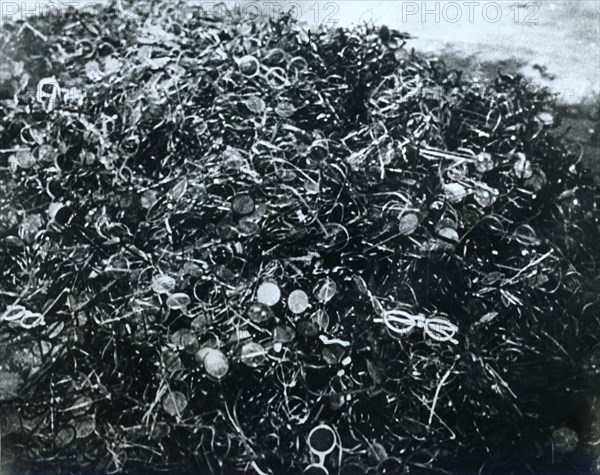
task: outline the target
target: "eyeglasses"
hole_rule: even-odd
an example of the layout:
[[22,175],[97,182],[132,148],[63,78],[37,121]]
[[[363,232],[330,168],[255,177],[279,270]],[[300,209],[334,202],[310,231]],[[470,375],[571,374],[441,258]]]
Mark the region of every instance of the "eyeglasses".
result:
[[300,369],[295,367],[293,363],[289,361],[283,361],[275,367],[274,376],[276,382],[280,384],[283,388],[286,393],[288,388],[292,388],[296,386],[300,376]]
[[402,310],[383,311],[383,317],[374,319],[375,322],[383,322],[392,336],[399,335],[404,335],[410,332],[416,327],[424,329],[425,334],[434,340],[439,341],[449,341],[457,345],[457,340],[453,338],[458,331],[458,327],[447,320],[443,318],[428,318],[423,315],[419,314],[414,315]]
[[0,317],[0,321],[10,322],[18,325],[24,329],[31,329],[45,324],[45,320],[43,314],[32,312],[19,305],[12,305]]
[[91,58],[95,53],[98,47],[90,41],[86,40],[80,40],[75,43],[76,50],[74,56],[82,58]]
[[327,456],[333,452],[337,444],[337,436],[334,430],[329,426],[325,424],[320,424],[312,429],[308,436],[308,443],[310,451],[318,457],[319,461],[306,467],[303,474],[318,475],[329,475],[329,471],[325,466],[325,460]]
[[289,84],[287,73],[283,68],[278,66],[268,67],[263,64],[253,55],[245,55],[240,58],[235,60],[242,75],[247,78],[262,78],[267,82],[269,86],[275,89],[282,89]]

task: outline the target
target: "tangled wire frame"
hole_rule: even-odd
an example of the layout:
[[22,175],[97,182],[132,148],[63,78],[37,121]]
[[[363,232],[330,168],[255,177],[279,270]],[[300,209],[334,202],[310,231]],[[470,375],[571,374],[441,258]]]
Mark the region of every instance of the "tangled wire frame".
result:
[[[600,254],[598,188],[581,164],[581,151],[554,132],[553,99],[547,91],[526,89],[522,78],[499,74],[494,82],[476,89],[438,60],[427,59],[404,48],[410,36],[369,25],[308,30],[285,17],[241,22],[195,15],[184,2],[148,2],[124,18],[110,4],[98,15],[76,10],[2,27],[0,46],[9,59],[3,63],[0,117],[0,336],[4,342],[25,336],[35,342],[31,367],[21,375],[18,398],[2,402],[18,421],[1,445],[20,461],[93,468],[106,472],[235,473],[340,473],[350,467],[379,467],[379,473],[416,473],[457,467],[465,460],[478,466],[508,459],[544,457],[547,438],[561,420],[547,407],[571,391],[592,388],[580,374],[580,362],[595,350],[600,335],[597,258]],[[418,88],[444,91],[434,97],[412,93]]]

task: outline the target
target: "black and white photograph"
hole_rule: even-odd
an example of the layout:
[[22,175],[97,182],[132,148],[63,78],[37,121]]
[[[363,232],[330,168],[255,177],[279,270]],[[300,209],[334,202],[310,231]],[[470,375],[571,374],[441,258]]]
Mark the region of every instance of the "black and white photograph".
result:
[[600,475],[600,0],[0,0],[0,475]]

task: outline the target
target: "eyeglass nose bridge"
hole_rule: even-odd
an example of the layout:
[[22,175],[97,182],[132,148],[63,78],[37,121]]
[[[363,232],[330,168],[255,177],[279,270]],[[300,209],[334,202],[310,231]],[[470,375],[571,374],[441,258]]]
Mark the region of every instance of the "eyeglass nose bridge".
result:
[[31,329],[44,324],[44,317],[42,314],[30,312],[26,312],[22,317],[20,321],[20,326],[25,329]]
[[315,463],[309,465],[304,469],[303,474],[306,475],[329,475],[329,470],[321,463]]

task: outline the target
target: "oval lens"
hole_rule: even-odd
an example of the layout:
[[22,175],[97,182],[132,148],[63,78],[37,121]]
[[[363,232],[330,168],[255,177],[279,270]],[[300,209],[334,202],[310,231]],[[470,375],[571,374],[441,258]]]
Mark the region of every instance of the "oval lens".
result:
[[304,470],[303,474],[306,475],[329,475],[329,473],[325,467],[321,465],[315,464],[311,464],[313,465],[310,465]]
[[419,223],[419,219],[417,215],[413,213],[406,213],[401,216],[399,220],[399,230],[400,234],[405,235],[410,235],[414,233],[418,227]]
[[183,393],[176,391],[172,391],[174,392],[169,392],[163,396],[162,403],[163,408],[169,415],[174,416],[181,416],[186,407],[188,402],[187,399]]
[[331,278],[327,277],[319,282],[315,291],[315,297],[323,303],[327,303],[332,300],[335,295],[337,291],[337,287],[335,283]]
[[241,349],[241,362],[248,366],[252,368],[256,368],[260,366],[265,362],[266,356],[266,352],[265,348],[261,345],[254,342],[250,342],[243,345]]
[[235,196],[232,201],[232,211],[241,216],[245,216],[253,213],[255,208],[255,202],[253,198],[248,194],[244,193]]
[[211,376],[216,379],[222,379],[227,373],[229,369],[229,362],[227,358],[223,352],[219,350],[213,349],[208,349],[205,353],[203,361],[204,366],[207,373]]
[[303,313],[309,306],[309,300],[307,294],[303,291],[298,289],[293,291],[288,298],[288,307],[292,313],[297,314]]
[[257,58],[251,55],[247,55],[237,60],[237,64],[240,70],[245,76],[250,77],[254,76],[258,73],[260,64]]
[[330,426],[322,424],[311,430],[308,437],[308,443],[310,448],[314,453],[323,454],[331,453],[334,449],[336,444],[336,434]]
[[154,292],[158,294],[166,294],[171,292],[174,290],[176,283],[175,279],[169,276],[165,275],[159,275],[154,278],[152,282],[151,287]]
[[258,287],[257,292],[257,299],[259,303],[266,305],[270,307],[276,305],[279,301],[281,297],[281,291],[279,287],[275,282],[269,281],[265,281]]

